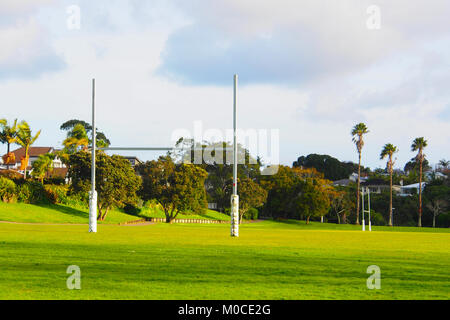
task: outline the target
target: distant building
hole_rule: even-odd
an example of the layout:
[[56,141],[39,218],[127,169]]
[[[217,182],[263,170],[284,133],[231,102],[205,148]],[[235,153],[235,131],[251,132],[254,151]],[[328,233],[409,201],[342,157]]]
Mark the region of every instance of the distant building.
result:
[[125,156],[124,158],[128,160],[133,168],[137,165],[139,165],[143,163],[141,160],[134,156]]
[[[32,164],[37,160],[39,156],[44,154],[49,153],[55,154],[58,150],[51,147],[30,147],[28,152],[29,156],[27,167],[27,171],[32,171]],[[57,155],[53,161],[53,166],[54,170],[48,173],[46,177],[57,177],[66,178],[68,170]],[[21,160],[25,158],[25,148],[22,147],[10,152],[14,154],[15,159],[13,163],[8,163],[9,169],[24,173],[19,170],[21,166]],[[7,169],[7,164],[2,162],[0,165],[0,169]]]
[[[57,150],[52,147],[30,147],[28,152],[29,156],[28,164],[27,166],[27,170],[31,170],[32,164],[37,160],[39,156],[48,153],[55,153]],[[15,159],[14,163],[8,163],[10,169],[17,170],[21,167],[21,161],[25,156],[25,148],[22,147],[11,152],[14,154]],[[55,157],[53,161],[53,168],[65,168],[65,166],[59,158]],[[6,169],[7,165],[4,163],[1,165],[2,169]]]
[[[399,194],[401,196],[410,196],[414,194],[418,194],[419,192],[419,183],[416,183],[408,185],[402,186],[401,185],[401,190]],[[422,192],[426,185],[426,182],[422,182],[421,189],[422,187]]]
[[[358,176],[358,174],[357,173],[353,173],[349,176],[349,180],[353,182],[357,182]],[[361,172],[360,182],[368,181],[367,180],[368,178],[366,174],[362,173]]]
[[[355,183],[357,182],[358,174],[356,173],[352,173],[349,177],[348,179],[342,179],[334,181],[333,184],[335,186],[348,186],[351,182]],[[366,181],[367,181],[368,177],[365,175],[361,174],[360,181],[362,183]]]
[[443,173],[436,171],[426,171],[425,174],[426,178],[430,180],[435,179],[437,179],[442,180],[447,178],[447,175]]

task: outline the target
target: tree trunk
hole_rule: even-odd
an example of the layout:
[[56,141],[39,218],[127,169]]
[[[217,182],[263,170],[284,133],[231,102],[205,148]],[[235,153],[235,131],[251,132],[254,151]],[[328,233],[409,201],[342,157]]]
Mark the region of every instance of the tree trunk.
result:
[[358,170],[357,187],[357,200],[356,217],[356,224],[358,225],[360,224],[359,219],[360,198],[360,176],[361,158],[361,153],[359,150],[359,157]]
[[346,224],[347,222],[347,217],[346,213],[343,214],[343,218],[342,221],[343,219],[343,224]]
[[419,174],[419,212],[418,223],[418,227],[422,227],[422,220],[421,222],[422,214],[422,186],[421,188],[422,182],[422,154],[420,154]]
[[24,174],[24,178],[26,181],[27,177],[27,170],[29,158],[28,157],[28,153],[29,147],[26,147],[25,150],[25,159],[27,160],[25,165]]
[[310,224],[309,223],[310,216],[307,216],[306,220],[306,224]]
[[435,228],[435,224],[436,216],[437,215],[433,214],[433,228]]
[[169,213],[168,210],[164,210],[166,218],[166,223],[171,223],[171,218]]
[[393,226],[392,206],[392,199],[393,195],[392,184],[392,166],[391,164],[390,173],[390,194],[389,211],[389,226]]
[[340,214],[338,212],[337,214],[338,224],[341,224]]
[[[9,155],[10,151],[10,144],[8,141],[7,146],[7,155]],[[6,165],[8,171],[9,169],[9,160],[7,164]]]
[[109,210],[107,209],[109,208],[106,208],[103,215],[102,214],[101,221],[104,221],[105,220]]
[[173,214],[175,210],[175,207],[173,207],[170,212],[165,210],[166,219],[166,223],[168,223],[172,224],[174,219],[175,219],[178,214],[178,211],[175,216]]
[[323,216],[321,216],[321,223],[323,223]]

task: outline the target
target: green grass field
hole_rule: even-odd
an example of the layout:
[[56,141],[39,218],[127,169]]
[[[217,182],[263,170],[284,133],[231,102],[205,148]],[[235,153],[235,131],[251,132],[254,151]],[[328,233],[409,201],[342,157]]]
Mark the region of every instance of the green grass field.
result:
[[[6,299],[450,299],[450,234],[448,229],[431,230],[427,228],[398,228],[374,227],[374,232],[361,232],[357,226],[342,226],[316,223],[264,221],[240,226],[240,238],[230,238],[228,225],[158,224],[139,226],[98,225],[98,234],[88,234],[86,225],[40,225],[0,223],[0,299]],[[69,265],[78,265],[81,269],[81,290],[69,290],[66,286],[66,270]],[[374,264],[381,268],[381,290],[370,290],[366,288],[367,267]]]

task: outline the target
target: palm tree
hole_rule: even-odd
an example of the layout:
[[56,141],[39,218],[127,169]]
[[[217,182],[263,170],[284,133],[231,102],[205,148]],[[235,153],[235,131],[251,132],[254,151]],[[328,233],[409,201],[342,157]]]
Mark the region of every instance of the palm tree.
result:
[[47,154],[41,154],[36,161],[34,161],[32,165],[33,171],[31,172],[32,176],[38,178],[41,182],[43,184],[45,176],[54,169],[53,164],[54,158],[55,160],[55,155],[50,153],[45,153]]
[[415,138],[411,146],[411,149],[414,153],[414,151],[418,151],[416,158],[419,163],[419,208],[418,227],[422,227],[422,220],[421,222],[422,214],[422,172],[423,162],[425,158],[425,156],[423,153],[423,149],[428,146],[427,145],[427,141],[423,138],[425,137],[418,137],[420,138]]
[[357,191],[357,197],[356,220],[356,224],[359,224],[359,218],[360,196],[360,179],[361,159],[361,155],[362,149],[364,145],[363,135],[369,132],[367,126],[363,123],[357,123],[353,128],[351,132],[352,137],[353,136],[352,140],[356,145],[357,150],[359,157],[358,168]]
[[440,167],[445,170],[450,166],[450,162],[449,160],[441,159],[439,162]]
[[22,121],[18,126],[19,129],[17,134],[16,143],[23,147],[25,150],[25,156],[24,163],[25,161],[24,176],[25,180],[26,178],[27,170],[29,155],[29,150],[30,146],[34,144],[34,143],[38,138],[41,132],[41,130],[38,131],[35,136],[33,136],[30,128],[27,122],[26,121]]
[[392,185],[393,167],[395,162],[393,158],[394,153],[398,152],[398,148],[392,144],[388,143],[383,148],[380,155],[380,159],[382,160],[388,157],[387,165],[387,169],[389,173],[390,177],[390,193],[389,214],[389,226],[392,226],[392,220],[393,222],[392,215]]
[[[7,145],[7,155],[9,160],[10,149],[10,145],[16,141],[17,133],[18,132],[17,119],[15,119],[13,125],[9,127],[7,120],[5,119],[1,119],[0,122],[0,129],[1,127],[0,136],[0,142],[8,144]],[[9,162],[11,161],[6,161],[7,169],[9,169]]]
[[78,149],[82,148],[81,149],[85,150],[89,144],[89,139],[86,132],[85,128],[80,124],[77,124],[69,133],[68,131],[67,137],[63,142],[63,144],[67,150],[71,152],[76,152]]

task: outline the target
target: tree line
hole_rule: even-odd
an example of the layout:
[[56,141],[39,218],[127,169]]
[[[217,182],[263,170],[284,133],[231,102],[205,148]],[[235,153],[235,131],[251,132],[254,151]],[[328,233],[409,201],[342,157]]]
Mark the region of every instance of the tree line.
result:
[[[187,213],[204,214],[209,202],[216,204],[218,210],[229,214],[233,182],[233,165],[224,153],[221,161],[217,161],[219,155],[214,154],[215,150],[231,148],[228,142],[211,143],[207,142],[194,144],[192,140],[181,138],[177,143],[178,149],[154,160],[132,167],[127,159],[116,155],[110,156],[100,150],[97,155],[96,187],[98,194],[98,220],[104,220],[112,207],[137,208],[145,201],[157,201],[161,206],[168,222],[172,222],[180,212]],[[361,123],[354,126],[351,132],[358,155],[358,163],[342,162],[328,155],[311,155],[299,157],[292,167],[281,166],[275,175],[265,175],[261,173],[264,166],[261,158],[252,158],[249,151],[239,145],[239,156],[246,160],[238,166],[238,191],[240,198],[240,220],[262,217],[281,219],[304,219],[308,224],[310,220],[330,221],[360,224],[360,177],[362,172],[375,177],[379,172],[372,172],[361,163],[365,135],[369,132],[365,124]],[[92,143],[89,138],[90,124],[80,120],[70,120],[61,125],[60,129],[66,131],[66,138],[63,142],[63,148],[55,154],[42,155],[33,164],[32,177],[43,184],[45,174],[52,170],[53,157],[57,156],[67,165],[69,181],[68,193],[87,202],[90,183],[90,148]],[[392,191],[393,182],[397,177],[394,171],[395,158],[398,148],[388,142],[380,152],[380,159],[386,159],[386,171],[389,176],[390,194],[373,195],[374,223],[393,225],[393,208],[399,216],[396,221],[409,226],[416,217],[411,213],[413,206],[409,203],[416,200],[419,204],[417,224],[422,226],[422,191],[420,187],[418,198],[399,199]],[[442,185],[430,184],[425,189],[426,211],[433,214],[433,227],[437,217],[448,209],[448,182],[444,181]],[[32,135],[29,127],[22,122],[8,126],[7,120],[2,120],[1,141],[7,141],[11,144],[19,140],[31,146],[40,134]],[[426,160],[423,151],[427,144],[426,139],[418,138],[413,141],[412,150],[417,152],[412,168],[418,167],[420,185],[423,177],[422,169]],[[346,187],[332,186],[332,180],[347,177],[356,170],[359,174],[356,183]],[[208,150],[216,161],[203,161],[198,165],[188,160],[194,158],[194,149],[200,149],[204,152]],[[99,146],[107,146],[112,142],[100,131],[96,139]],[[18,134],[11,133],[16,125]]]

